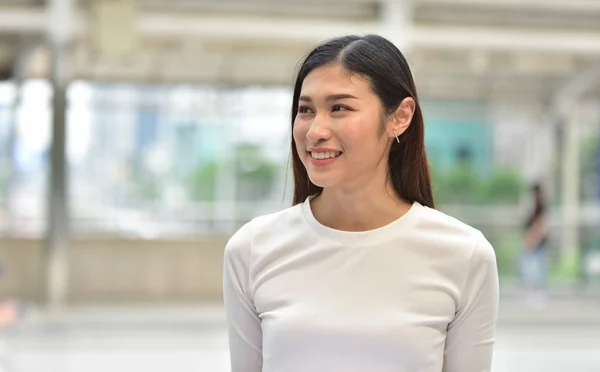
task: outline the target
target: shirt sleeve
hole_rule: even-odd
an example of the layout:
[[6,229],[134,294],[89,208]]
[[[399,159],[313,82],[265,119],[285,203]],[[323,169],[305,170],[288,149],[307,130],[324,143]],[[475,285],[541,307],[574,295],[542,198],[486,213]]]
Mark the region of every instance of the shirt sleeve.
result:
[[463,285],[459,307],[454,318],[448,327],[444,355],[443,372],[490,372],[492,360],[499,300],[499,280],[495,253],[491,245],[481,234],[475,246]]
[[250,232],[250,224],[247,224],[231,237],[225,248],[223,270],[223,290],[224,302],[228,325],[229,347],[231,368],[231,372],[262,372],[262,335],[261,322],[256,312],[249,290]]

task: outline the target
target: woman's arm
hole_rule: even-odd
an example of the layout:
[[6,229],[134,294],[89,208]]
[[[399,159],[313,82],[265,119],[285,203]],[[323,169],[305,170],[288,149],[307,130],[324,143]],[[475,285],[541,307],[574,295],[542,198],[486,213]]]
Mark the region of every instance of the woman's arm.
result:
[[546,220],[544,216],[538,216],[526,232],[525,237],[525,244],[526,248],[531,250],[537,248],[541,242],[547,232]]
[[223,279],[223,287],[224,301],[228,324],[229,343],[231,367],[231,372],[262,372],[262,335],[261,322],[256,312],[249,290],[250,240],[250,224],[246,224],[227,243],[224,254]]
[[495,253],[489,242],[481,235],[473,251],[470,265],[465,278],[458,308],[454,319],[449,325],[447,333],[444,355],[443,372],[485,372],[490,371],[495,339],[495,327],[497,319],[499,296],[499,281]]

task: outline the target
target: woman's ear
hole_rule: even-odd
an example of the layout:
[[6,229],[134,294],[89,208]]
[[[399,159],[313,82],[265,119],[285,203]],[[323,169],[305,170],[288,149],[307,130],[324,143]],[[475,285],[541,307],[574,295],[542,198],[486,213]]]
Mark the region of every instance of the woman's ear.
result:
[[392,137],[398,137],[406,131],[410,125],[416,108],[416,104],[415,100],[411,97],[406,97],[401,103],[396,110],[392,113],[388,122],[388,134]]

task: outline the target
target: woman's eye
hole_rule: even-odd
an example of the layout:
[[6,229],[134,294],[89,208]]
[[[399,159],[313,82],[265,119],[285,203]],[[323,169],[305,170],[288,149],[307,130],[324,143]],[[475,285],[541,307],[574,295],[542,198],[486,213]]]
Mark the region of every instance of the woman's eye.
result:
[[312,113],[312,110],[309,108],[305,106],[300,106],[298,109],[298,113]]
[[332,107],[332,111],[334,112],[339,111],[350,111],[350,109],[348,107],[340,105],[335,105]]

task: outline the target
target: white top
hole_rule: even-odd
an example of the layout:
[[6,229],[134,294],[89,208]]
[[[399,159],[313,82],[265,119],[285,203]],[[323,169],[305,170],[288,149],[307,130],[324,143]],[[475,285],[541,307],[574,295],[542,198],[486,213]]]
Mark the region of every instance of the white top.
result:
[[314,219],[308,199],[303,203],[279,212],[256,218],[241,228],[228,242],[224,256],[224,298],[229,327],[229,340],[232,372],[441,372],[482,372],[490,370],[499,296],[497,267],[493,248],[480,232],[438,211],[415,203],[404,216],[384,227],[364,232],[346,232],[329,228]]

